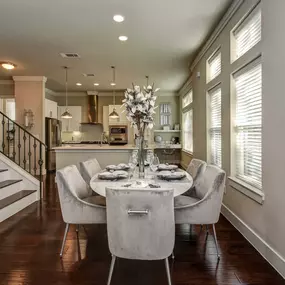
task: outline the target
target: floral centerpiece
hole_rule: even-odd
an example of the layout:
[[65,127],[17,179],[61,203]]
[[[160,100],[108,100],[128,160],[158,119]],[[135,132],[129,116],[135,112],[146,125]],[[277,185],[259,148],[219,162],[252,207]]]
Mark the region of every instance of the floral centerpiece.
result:
[[152,129],[154,125],[154,117],[156,107],[155,104],[157,97],[155,93],[160,89],[158,88],[154,90],[154,87],[150,85],[141,89],[140,86],[133,86],[133,89],[127,89],[125,92],[125,98],[122,102],[126,109],[126,117],[130,122],[132,127],[136,127],[138,131],[139,147],[138,157],[139,167],[139,175],[142,176],[144,175],[144,135],[146,128]]

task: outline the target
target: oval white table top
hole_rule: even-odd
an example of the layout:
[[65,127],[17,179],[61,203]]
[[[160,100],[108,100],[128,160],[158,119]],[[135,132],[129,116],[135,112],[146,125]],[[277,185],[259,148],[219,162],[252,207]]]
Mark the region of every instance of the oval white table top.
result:
[[190,189],[193,183],[193,179],[192,179],[191,175],[186,172],[186,177],[181,180],[166,181],[161,179],[155,178],[155,180],[150,178],[150,179],[146,178],[142,179],[135,177],[134,177],[130,180],[128,180],[128,178],[114,181],[110,181],[106,180],[98,179],[98,174],[92,177],[91,182],[90,180],[90,185],[93,191],[94,191],[98,194],[104,197],[106,196],[106,187],[115,187],[124,189],[128,189],[127,187],[123,187],[125,184],[133,182],[138,180],[143,181],[155,183],[160,185],[160,188],[151,188],[147,187],[143,189],[145,189],[159,191],[159,189],[174,189],[174,197],[181,195]]

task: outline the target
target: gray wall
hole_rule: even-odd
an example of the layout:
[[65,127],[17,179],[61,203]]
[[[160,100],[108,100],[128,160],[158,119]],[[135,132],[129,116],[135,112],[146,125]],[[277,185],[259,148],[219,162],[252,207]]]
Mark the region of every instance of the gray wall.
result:
[[[262,153],[263,175],[263,191],[265,195],[263,206],[228,185],[223,203],[229,210],[237,226],[255,245],[264,256],[285,276],[285,242],[285,210],[284,203],[285,197],[284,186],[285,164],[285,154],[283,150],[285,143],[284,125],[285,119],[284,73],[285,57],[285,36],[284,32],[285,22],[284,14],[285,0],[262,1],[262,41],[258,44],[245,56],[241,58],[233,65],[230,61],[230,31],[250,9],[257,4],[259,0],[246,0],[242,5],[193,70],[192,82],[194,98],[193,106],[194,122],[194,157],[207,160],[207,89],[221,81],[222,95],[222,164],[228,175],[231,175],[231,74],[237,69],[237,64],[241,66],[251,58],[255,57],[262,52],[263,100],[263,148]],[[210,84],[206,84],[206,61],[215,50],[220,47],[222,54],[222,74]],[[197,72],[202,75],[197,79]]]

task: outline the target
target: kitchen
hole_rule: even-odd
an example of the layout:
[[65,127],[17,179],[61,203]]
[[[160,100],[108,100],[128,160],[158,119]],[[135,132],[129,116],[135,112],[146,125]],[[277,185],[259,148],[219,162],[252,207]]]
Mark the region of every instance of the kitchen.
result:
[[[71,164],[77,164],[81,161],[96,157],[102,167],[112,163],[127,162],[132,151],[136,149],[135,138],[135,131],[130,125],[121,107],[121,103],[124,98],[124,90],[118,91],[114,94],[106,91],[89,91],[69,92],[68,97],[68,110],[72,114],[72,118],[68,119],[61,118],[61,114],[66,110],[66,94],[61,92],[54,92],[47,89],[45,102],[46,109],[45,114],[46,118],[54,118],[60,121],[61,128],[60,137],[54,140],[54,144],[50,146],[49,132],[49,128],[46,127],[46,140],[49,149],[47,156],[47,170],[52,171]],[[153,130],[147,130],[145,137],[147,148],[152,149],[158,156],[161,162],[166,162],[179,164],[181,159],[181,151],[180,112],[180,100],[177,92],[167,92],[159,91],[156,103],[157,107],[155,117],[155,124]],[[123,130],[125,134],[122,141],[118,141],[114,133]],[[113,119],[109,115],[113,110],[114,106],[120,118]],[[110,134],[110,128],[113,132]]]

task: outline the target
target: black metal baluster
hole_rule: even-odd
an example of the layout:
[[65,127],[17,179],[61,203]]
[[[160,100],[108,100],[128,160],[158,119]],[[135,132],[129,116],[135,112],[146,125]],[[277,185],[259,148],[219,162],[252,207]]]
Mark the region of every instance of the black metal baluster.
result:
[[13,124],[13,160],[15,163],[16,155],[16,150],[15,146],[16,136],[15,124]]
[[40,173],[40,198],[41,200],[43,196],[42,193],[42,183],[43,185],[42,176],[42,167],[43,163],[42,154],[42,146],[40,143],[40,157],[39,161]]
[[32,156],[31,149],[31,139],[30,141],[31,136],[29,135],[28,143],[29,145],[29,150],[28,154],[29,160],[29,173],[31,173],[31,154]]
[[34,146],[33,144],[34,150],[34,175],[36,176],[37,165],[36,160],[36,151],[37,143],[36,145],[36,140],[34,137]]
[[8,118],[8,124],[7,135],[8,149],[8,156],[10,159],[10,121]]
[[26,132],[24,131],[23,139],[24,143],[24,157],[23,162],[24,166],[24,170],[26,170],[26,161],[27,163],[26,158]]
[[20,134],[21,130],[19,126],[18,127],[18,165],[22,164],[21,163],[21,147],[20,138]]
[[5,124],[4,113],[2,116],[2,151],[4,155],[5,145]]

